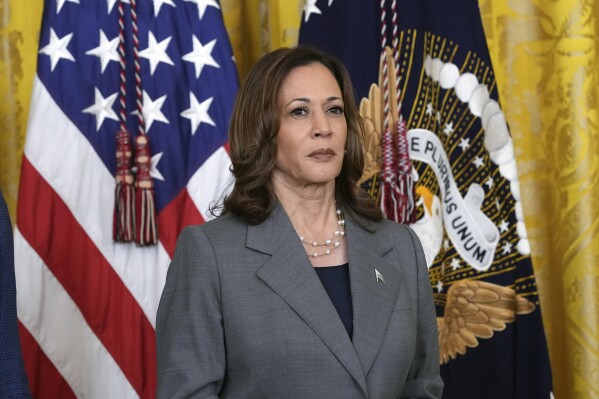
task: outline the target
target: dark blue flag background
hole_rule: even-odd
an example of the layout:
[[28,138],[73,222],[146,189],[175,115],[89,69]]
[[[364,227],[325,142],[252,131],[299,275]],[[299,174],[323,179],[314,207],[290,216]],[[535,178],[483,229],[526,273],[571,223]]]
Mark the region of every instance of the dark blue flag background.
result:
[[[407,124],[409,149],[414,168],[417,208],[416,222],[412,226],[423,242],[436,305],[440,332],[441,372],[445,384],[443,398],[505,399],[510,398],[551,398],[551,373],[535,280],[530,257],[530,248],[523,219],[516,165],[511,137],[498,96],[496,83],[476,1],[404,0],[397,2],[397,15],[401,112]],[[305,2],[299,43],[314,45],[340,57],[349,70],[367,127],[367,149],[371,160],[362,184],[375,198],[379,197],[380,163],[380,105],[382,96],[370,86],[374,84],[380,89],[379,65],[381,50],[381,11],[379,1],[320,0]],[[393,38],[393,12],[390,1],[386,3],[387,45],[391,46]]]

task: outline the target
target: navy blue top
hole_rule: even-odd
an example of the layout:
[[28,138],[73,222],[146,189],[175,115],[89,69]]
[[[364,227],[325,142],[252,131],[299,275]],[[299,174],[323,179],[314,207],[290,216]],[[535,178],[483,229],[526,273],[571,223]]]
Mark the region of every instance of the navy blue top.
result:
[[351,339],[353,332],[353,318],[349,271],[349,264],[348,263],[339,266],[321,267],[314,268],[342,321]]

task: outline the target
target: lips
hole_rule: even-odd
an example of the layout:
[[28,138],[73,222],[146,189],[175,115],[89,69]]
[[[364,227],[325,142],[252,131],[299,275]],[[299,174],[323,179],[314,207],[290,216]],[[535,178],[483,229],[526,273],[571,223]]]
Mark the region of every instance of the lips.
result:
[[315,151],[314,151],[307,156],[312,157],[325,157],[332,156],[336,155],[335,151],[329,148],[322,148]]

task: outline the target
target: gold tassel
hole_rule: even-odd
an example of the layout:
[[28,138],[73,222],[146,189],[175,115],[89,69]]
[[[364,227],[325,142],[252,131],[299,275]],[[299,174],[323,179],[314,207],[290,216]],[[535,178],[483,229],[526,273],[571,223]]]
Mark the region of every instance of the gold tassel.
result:
[[117,242],[132,242],[135,238],[135,213],[134,209],[135,201],[135,191],[133,183],[134,179],[131,169],[132,157],[132,151],[129,133],[124,130],[120,130],[116,136],[117,145],[116,156],[117,165],[116,176],[115,201],[113,224],[113,239]]
[[136,242],[139,246],[156,245],[158,240],[157,224],[155,207],[153,181],[150,175],[151,160],[151,156],[148,139],[146,135],[141,135],[136,138],[136,156],[135,156],[137,171],[137,175],[135,181],[135,200]]

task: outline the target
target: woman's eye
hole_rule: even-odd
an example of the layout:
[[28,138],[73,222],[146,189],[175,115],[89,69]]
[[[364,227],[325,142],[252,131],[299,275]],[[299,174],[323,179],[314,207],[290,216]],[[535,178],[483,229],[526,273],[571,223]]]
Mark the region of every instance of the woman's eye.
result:
[[330,108],[329,107],[329,112],[335,114],[341,115],[345,112],[344,111],[343,107],[339,106],[334,106]]
[[294,116],[302,116],[307,114],[308,112],[307,108],[299,107],[297,108],[295,108],[290,111],[290,114]]

